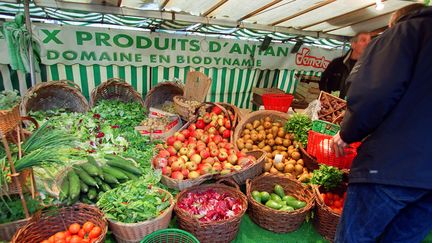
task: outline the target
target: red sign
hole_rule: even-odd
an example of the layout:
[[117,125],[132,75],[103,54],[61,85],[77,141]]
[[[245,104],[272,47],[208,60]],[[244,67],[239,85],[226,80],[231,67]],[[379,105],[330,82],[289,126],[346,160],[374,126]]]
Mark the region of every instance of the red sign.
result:
[[324,56],[320,57],[313,56],[308,54],[312,51],[308,48],[302,48],[302,50],[296,54],[296,65],[303,66],[310,66],[315,68],[326,69],[328,65],[330,62],[330,60],[327,60]]

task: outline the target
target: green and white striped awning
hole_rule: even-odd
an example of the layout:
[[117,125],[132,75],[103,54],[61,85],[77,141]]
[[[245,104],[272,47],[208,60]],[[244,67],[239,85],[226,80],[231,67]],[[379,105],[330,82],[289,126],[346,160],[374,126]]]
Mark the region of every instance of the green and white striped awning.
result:
[[[274,41],[284,41],[291,40],[297,37],[302,39],[309,44],[327,48],[343,48],[345,43],[337,40],[320,38],[306,37],[267,31],[259,31],[242,28],[241,27],[235,28],[227,27],[216,25],[209,25],[170,20],[166,20],[129,16],[109,14],[95,13],[81,11],[63,10],[52,8],[42,8],[37,6],[33,3],[30,3],[30,15],[34,21],[48,22],[69,25],[83,25],[90,26],[103,24],[108,25],[123,26],[148,29],[164,32],[176,32],[204,34],[212,36],[226,36],[232,38],[238,38],[254,40],[261,40],[266,36],[272,37]],[[16,13],[23,11],[23,4],[17,4],[0,2],[0,15],[13,17]]]

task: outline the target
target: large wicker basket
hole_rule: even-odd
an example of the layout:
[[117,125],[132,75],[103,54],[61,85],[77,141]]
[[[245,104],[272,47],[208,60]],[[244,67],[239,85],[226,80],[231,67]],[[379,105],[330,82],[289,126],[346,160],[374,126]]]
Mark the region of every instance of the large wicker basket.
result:
[[147,94],[144,101],[145,107],[146,107],[148,111],[150,107],[157,107],[163,104],[167,101],[169,101],[173,102],[173,98],[176,96],[182,96],[184,93],[184,88],[182,84],[176,82],[172,82],[168,81],[169,82],[164,82],[160,83],[151,89]]
[[[308,212],[314,207],[314,195],[312,191],[303,186],[298,182],[289,178],[272,175],[269,174],[261,176],[247,182],[246,187],[249,206],[249,215],[252,221],[261,227],[276,233],[285,233],[297,230],[303,224]],[[302,201],[306,201],[306,207],[292,211],[281,211],[272,209],[257,202],[252,197],[251,192],[256,190],[259,191],[273,192],[275,184],[281,185],[287,195],[291,195]]]
[[[336,231],[341,215],[336,213],[327,206],[323,200],[321,196],[321,186],[313,186],[313,191],[315,195],[316,209],[314,220],[314,226],[318,232],[320,234],[326,239],[333,242],[335,237]],[[340,188],[336,189],[336,191],[342,191],[346,190],[346,184]]]
[[248,179],[252,179],[260,175],[264,172],[264,167],[266,155],[266,152],[260,150],[258,151],[251,151],[246,153],[247,155],[251,155],[255,157],[256,159],[256,163],[249,167],[243,169],[237,172],[236,172],[221,176],[222,175],[216,176],[216,179],[233,179],[237,184],[241,185],[245,184]]
[[226,109],[231,111],[234,115],[233,123],[232,126],[233,128],[241,121],[243,117],[242,113],[239,108],[232,104],[228,103],[220,102],[215,103],[222,106]]
[[180,192],[177,197],[178,202],[190,192],[202,192],[211,189],[219,193],[227,193],[232,196],[241,200],[243,210],[237,215],[229,219],[213,222],[202,222],[189,213],[175,205],[174,209],[178,219],[179,227],[191,233],[201,242],[209,243],[218,242],[230,242],[235,239],[239,229],[242,217],[246,210],[248,205],[246,196],[240,191],[238,186],[233,182],[228,182],[236,187],[235,188],[220,184],[221,180],[215,184],[207,184],[189,188]]
[[100,243],[104,241],[105,236],[107,232],[107,222],[102,212],[94,206],[79,203],[72,206],[47,209],[33,216],[27,224],[16,232],[11,242],[13,243],[34,242],[40,242],[48,238],[59,231],[65,231],[70,224],[77,223],[81,225],[88,221],[101,228],[101,234],[94,242]]
[[144,108],[144,102],[140,94],[136,91],[134,89],[131,85],[127,83],[123,80],[115,78],[112,78],[101,84],[96,88],[92,91],[90,99],[90,106],[92,107],[96,105],[100,100],[118,100],[126,103],[135,101],[140,103]]
[[203,175],[195,179],[191,179],[177,180],[174,179],[164,175],[162,175],[161,179],[161,183],[165,185],[169,188],[178,190],[179,191],[195,186],[197,186],[213,178],[213,174],[206,174],[208,175]]
[[163,213],[154,219],[138,223],[123,223],[108,219],[110,229],[115,236],[118,243],[131,243],[140,242],[147,235],[158,230],[167,228],[171,219],[173,209],[175,204],[172,195],[168,192],[160,188],[161,193],[165,193],[170,196],[170,200],[171,204],[170,207],[163,211]]
[[26,219],[23,219],[12,222],[1,224],[0,225],[0,241],[10,241],[18,229],[19,229],[25,225],[30,219],[30,218]]
[[0,135],[5,135],[10,131],[16,128],[20,121],[20,114],[19,103],[9,110],[0,110]]
[[68,111],[75,112],[84,112],[88,111],[89,107],[87,101],[81,92],[79,87],[71,81],[62,80],[60,81],[53,81],[40,83],[36,85],[29,89],[23,98],[23,101],[21,107],[23,114],[27,114],[31,111],[42,111],[60,109],[64,109]]

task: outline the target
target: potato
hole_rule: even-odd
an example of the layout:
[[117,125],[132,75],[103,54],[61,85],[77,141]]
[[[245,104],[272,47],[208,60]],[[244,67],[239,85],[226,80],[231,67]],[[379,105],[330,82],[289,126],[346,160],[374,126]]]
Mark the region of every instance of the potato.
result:
[[264,170],[265,172],[269,172],[272,166],[272,163],[270,163],[266,162],[264,166]]
[[279,172],[276,168],[272,167],[271,166],[270,173],[275,175]]
[[253,125],[251,123],[247,123],[246,126],[247,129],[252,130],[253,129]]
[[257,140],[259,141],[263,141],[265,138],[265,132],[264,135],[261,133],[260,132],[257,136]]
[[245,141],[247,142],[246,143],[254,144],[253,140],[249,139]]
[[286,164],[288,165],[285,165],[284,170],[284,172],[289,173],[293,172],[295,169],[294,165],[290,164]]
[[298,161],[297,159],[297,164],[304,166],[304,162],[303,159],[299,159]]
[[284,171],[284,167],[285,167],[283,163],[276,163],[275,166],[276,169],[280,171]]
[[297,164],[296,166],[295,164],[295,168],[296,174],[300,174],[303,173],[303,166]]
[[285,139],[290,139],[290,134],[286,134],[285,137]]
[[251,140],[254,142],[258,140],[258,135],[253,133],[252,135],[251,133]]
[[282,151],[286,151],[288,149],[286,147],[282,146],[277,146],[277,149]]
[[278,137],[283,138],[284,138],[285,135],[285,131],[282,129],[283,130],[279,129],[277,135]]
[[280,151],[276,150],[275,150],[271,153],[274,158],[276,154],[280,154]]
[[246,143],[245,146],[245,148],[249,150],[253,149],[253,147],[252,143]]
[[259,150],[260,149],[257,145],[253,145],[253,150]]
[[275,140],[271,139],[268,139],[267,142],[268,145],[271,146],[275,145]]
[[278,145],[282,145],[283,143],[283,142],[282,138],[278,137],[275,138],[275,143]]
[[284,139],[283,142],[283,146],[288,147],[291,145],[291,140],[287,139]]
[[240,151],[243,153],[245,153],[249,151],[249,150],[245,148]]
[[267,146],[264,147],[263,150],[268,153],[271,153],[272,149],[271,147],[267,145]]
[[294,145],[293,147],[292,145],[288,147],[288,150],[294,150]]
[[256,128],[257,131],[261,131],[264,130],[264,127],[261,125]]
[[267,134],[266,138],[269,140],[274,138],[275,137],[271,134]]
[[244,143],[244,142],[243,138],[239,138],[237,141],[237,143]]
[[245,148],[245,144],[242,142],[237,141],[237,146],[239,150],[243,150],[241,149]]
[[260,142],[258,145],[259,149],[263,149],[265,147],[265,143],[264,142]]
[[286,160],[288,157],[288,153],[284,151],[280,153],[282,154],[282,155]]
[[259,120],[255,120],[253,123],[253,127],[254,129],[260,126],[260,124],[261,124]]
[[[267,153],[266,156],[268,158],[273,158],[272,154],[271,153]],[[264,149],[263,148],[263,150],[264,150]]]
[[272,127],[272,124],[269,122],[264,122],[263,127],[266,129],[268,129]]
[[280,129],[276,126],[274,126],[270,129],[272,129],[272,133],[276,133],[277,134],[279,130]]
[[270,122],[271,124],[272,120],[271,117],[268,116],[264,118],[265,123],[266,122]]
[[294,160],[299,160],[301,158],[301,154],[298,152],[293,152],[292,151],[291,156]]
[[248,134],[243,136],[243,140],[245,141],[251,138],[251,136],[252,135]]
[[295,160],[290,159],[288,162],[288,164],[292,164],[294,166],[297,164]]

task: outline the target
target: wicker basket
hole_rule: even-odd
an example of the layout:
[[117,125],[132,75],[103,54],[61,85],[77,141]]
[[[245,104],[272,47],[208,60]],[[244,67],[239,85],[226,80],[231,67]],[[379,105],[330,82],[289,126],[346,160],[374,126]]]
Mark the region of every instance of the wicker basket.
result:
[[174,106],[174,107],[177,113],[185,120],[189,121],[194,119],[196,111],[201,104],[197,104],[196,106],[191,106],[186,103],[186,98],[182,96],[175,96],[174,98],[173,96]]
[[[316,209],[314,220],[314,226],[318,232],[320,234],[326,239],[333,242],[335,237],[336,231],[341,215],[336,213],[327,206],[324,202],[321,196],[321,190],[320,186],[313,186],[313,191],[315,195]],[[346,190],[346,185],[344,185],[340,188],[336,189],[336,191],[342,191]]]
[[162,175],[161,180],[162,184],[166,185],[168,188],[175,189],[179,191],[195,186],[197,186],[213,178],[213,174],[207,174],[194,179],[176,180],[164,175]]
[[88,102],[82,94],[79,87],[71,81],[63,80],[59,81],[53,81],[40,83],[36,85],[29,89],[23,98],[23,101],[21,107],[23,114],[26,114],[31,111],[42,111],[60,109],[64,109],[68,111],[75,112],[79,112],[83,113],[88,111],[89,107]]
[[[314,195],[312,191],[307,189],[298,182],[289,178],[272,175],[265,175],[247,181],[246,188],[249,206],[249,215],[252,221],[261,227],[276,233],[285,233],[297,230],[303,224],[308,212],[314,207]],[[272,209],[257,202],[252,197],[251,192],[256,190],[261,191],[272,192],[275,184],[281,185],[287,195],[291,195],[302,201],[306,201],[306,207],[292,211],[281,211]]]
[[32,173],[33,173],[31,167],[30,169],[26,169],[21,172],[16,174],[18,176],[15,176],[11,177],[13,178],[11,182],[2,186],[2,188],[0,191],[0,196],[1,196],[5,193],[8,195],[12,195],[17,194],[19,193],[19,189],[14,181],[16,178],[19,180],[19,183],[23,192],[27,192],[30,191],[30,187],[28,185],[29,179],[31,179]]
[[77,223],[81,225],[88,221],[89,221],[101,228],[102,231],[100,236],[94,241],[98,243],[103,242],[107,231],[107,222],[103,214],[100,210],[93,206],[79,203],[69,207],[62,207],[49,210],[45,210],[32,217],[30,221],[15,234],[11,242],[13,243],[34,242],[40,242],[48,238],[59,231],[65,231],[70,224]]
[[1,224],[0,225],[0,241],[10,241],[18,229],[19,229],[25,225],[30,219],[30,218],[26,219],[23,219],[12,222]]
[[139,242],[147,235],[158,230],[167,228],[171,219],[173,209],[175,204],[172,195],[168,192],[160,188],[161,193],[165,193],[170,196],[170,200],[171,204],[161,215],[154,219],[138,223],[123,223],[108,219],[110,229],[115,236],[118,243],[128,243]]
[[242,114],[239,108],[232,104],[220,102],[215,103],[219,105],[220,105],[226,109],[231,111],[234,115],[233,124],[232,123],[232,128],[235,128],[238,123],[242,120]]
[[258,150],[260,151],[251,151],[246,153],[247,155],[251,155],[255,157],[257,162],[253,165],[236,172],[221,176],[222,175],[216,176],[216,179],[233,179],[237,184],[241,185],[245,184],[248,179],[252,179],[262,174],[264,170],[265,159],[266,157],[266,152],[262,151]]
[[318,169],[319,169],[319,164],[317,160],[307,153],[307,151],[302,147],[304,146],[300,145],[299,148],[300,153],[304,162],[305,167],[310,171],[312,171]]
[[[6,134],[6,138],[9,143],[13,143],[17,145],[18,143],[18,137],[16,131],[17,130],[11,130]],[[37,121],[33,118],[29,116],[23,116],[25,117],[20,117],[20,120],[25,126],[29,121],[31,124],[32,122],[35,127],[35,129],[39,129],[39,125]],[[32,133],[29,131],[23,128],[21,129],[23,137],[22,135],[20,139],[21,140],[25,140],[29,137],[30,137]]]
[[151,89],[147,95],[146,95],[144,104],[148,111],[151,107],[157,107],[163,104],[167,101],[173,101],[174,96],[183,96],[184,92],[184,88],[182,84],[175,82],[162,82],[157,85]]
[[20,121],[20,114],[19,103],[9,110],[0,110],[0,135],[4,135],[8,133],[10,131],[16,128]]
[[92,91],[90,99],[90,106],[93,107],[101,100],[118,100],[126,103],[134,101],[139,102],[144,108],[144,102],[140,94],[136,91],[134,89],[131,85],[127,83],[123,80],[115,78],[112,78],[101,84],[96,88]]
[[201,242],[209,243],[218,242],[230,242],[235,239],[239,229],[242,216],[243,216],[248,206],[246,197],[239,189],[238,185],[233,182],[228,182],[236,187],[235,188],[220,184],[221,180],[214,184],[207,184],[186,189],[179,193],[176,200],[179,201],[189,192],[201,192],[210,189],[212,189],[219,193],[227,193],[235,198],[239,198],[242,202],[243,211],[237,215],[229,219],[213,222],[201,222],[192,215],[184,210],[179,208],[177,204],[174,208],[176,214],[178,218],[179,227],[191,233]]
[[288,122],[289,116],[287,113],[284,113],[276,111],[260,110],[261,111],[257,111],[250,113],[244,117],[241,121],[237,126],[234,132],[232,141],[234,142],[235,149],[239,150],[238,149],[236,141],[239,139],[241,134],[246,126],[246,124],[255,121],[253,120],[261,119],[267,117],[271,117],[274,122],[279,121],[285,124],[287,120]]

